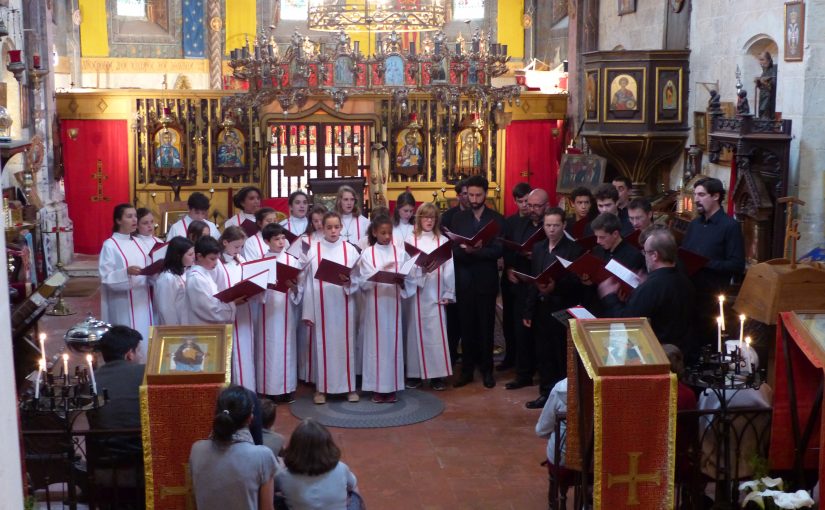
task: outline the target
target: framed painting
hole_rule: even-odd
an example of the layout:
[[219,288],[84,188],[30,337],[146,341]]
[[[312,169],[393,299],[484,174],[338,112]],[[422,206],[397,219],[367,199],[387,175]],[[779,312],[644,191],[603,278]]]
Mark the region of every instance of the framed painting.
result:
[[644,94],[646,83],[646,68],[641,67],[637,68],[612,68],[605,69],[604,76],[605,81],[604,114],[604,122],[623,123],[643,123],[645,116],[645,99]]
[[785,2],[784,43],[784,61],[803,61],[805,15],[805,4],[800,0]]
[[470,128],[466,128],[458,132],[456,137],[455,166],[457,172],[462,175],[469,176],[481,174],[483,169],[483,161],[484,147],[482,134],[477,130]]
[[682,83],[682,69],[678,67],[660,67],[656,69],[656,100],[655,123],[680,123],[683,121],[682,110],[682,100],[683,96]]
[[410,177],[423,173],[424,163],[426,159],[423,138],[419,130],[410,128],[400,129],[395,138],[395,163],[393,172]]
[[707,113],[704,111],[693,111],[694,119],[694,144],[704,151],[707,151],[708,129],[707,121],[708,123]]
[[598,121],[599,116],[599,103],[598,99],[599,89],[599,70],[597,69],[585,71],[585,116],[586,120]]
[[575,328],[579,341],[583,342],[586,354],[593,369],[597,375],[661,374],[669,371],[670,363],[646,318],[629,318],[625,319],[612,319],[570,320],[575,322]]
[[384,85],[389,86],[404,86],[406,82],[405,71],[405,60],[399,55],[394,55],[387,56],[384,62]]
[[628,14],[636,13],[636,0],[618,0],[618,15],[620,16]]
[[333,75],[333,82],[335,86],[351,86],[355,85],[355,64],[352,58],[348,56],[339,56],[334,60]]
[[184,161],[187,161],[186,154],[186,146],[182,128],[176,124],[165,126],[158,125],[152,132],[150,137],[151,143],[150,170],[155,174],[166,176],[179,175],[185,173]]
[[563,154],[560,166],[556,192],[562,194],[569,193],[577,187],[582,186],[586,187],[592,190],[603,182],[606,169],[607,160],[601,156],[582,154]]
[[240,129],[236,126],[227,126],[219,129],[216,133],[214,140],[213,170],[216,174],[232,177],[248,172],[248,138],[246,132]]
[[193,384],[230,382],[231,368],[232,326],[227,324],[213,325],[153,326],[150,330],[149,350],[146,367],[145,379],[147,384]]

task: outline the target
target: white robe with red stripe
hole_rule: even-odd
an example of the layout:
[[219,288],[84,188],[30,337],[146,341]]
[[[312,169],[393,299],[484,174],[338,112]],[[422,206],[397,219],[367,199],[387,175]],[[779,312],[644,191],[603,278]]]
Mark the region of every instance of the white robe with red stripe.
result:
[[[259,306],[259,298],[255,297],[249,302],[237,305],[233,323],[232,370],[232,382],[254,391],[256,390],[254,332],[254,323],[252,311],[252,306]],[[239,262],[224,254],[216,269],[217,285],[218,291],[224,290],[240,282],[242,273],[241,264],[244,260],[238,255]]]
[[186,309],[183,315],[183,323],[192,325],[209,324],[233,324],[236,305],[232,303],[224,303],[213,296],[219,291],[213,276],[214,271],[210,271],[199,265],[195,265],[187,272],[185,289],[186,297]]
[[316,349],[316,388],[318,392],[334,394],[347,393],[356,390],[355,372],[355,303],[351,295],[357,288],[351,281],[349,285],[339,285],[322,282],[314,277],[320,260],[328,259],[352,268],[357,261],[358,255],[356,248],[340,239],[336,243],[330,243],[323,239],[314,243],[311,250],[307,255],[309,264],[303,274],[304,297],[302,311],[302,319],[312,321],[314,325],[312,334]]
[[[407,325],[407,362],[406,377],[428,379],[446,377],[452,374],[452,370],[447,335],[445,305],[439,304],[439,300],[455,301],[455,287],[453,262],[451,258],[431,273],[417,272],[415,280],[419,290],[413,298],[405,300],[406,310],[409,319]],[[432,232],[424,232],[419,237],[409,236],[406,241],[427,253],[450,241],[442,235],[437,239]]]
[[362,359],[362,390],[383,393],[390,393],[404,390],[404,353],[401,299],[410,295],[408,288],[415,292],[415,286],[412,281],[403,286],[368,281],[378,270],[397,271],[409,257],[392,242],[386,245],[373,245],[362,252],[352,278],[358,283],[364,299],[363,320],[360,325],[363,334]]
[[258,260],[263,258],[265,254],[269,252],[269,245],[263,238],[260,231],[253,236],[246,239],[242,252],[244,258],[248,261]]
[[[298,379],[310,383],[315,383],[317,370],[316,366],[317,356],[315,344],[313,340],[313,332],[314,328],[306,324],[301,320],[297,320],[297,343],[298,365]],[[306,257],[301,257],[300,262],[301,267],[306,265],[313,250],[315,245],[322,237],[319,232],[313,232],[313,234],[300,236],[301,240],[311,245]]]
[[178,325],[186,323],[186,317],[184,317],[186,306],[186,271],[181,276],[167,270],[160,273],[155,280],[153,290],[153,302],[155,306],[155,322],[159,325]]
[[141,247],[136,240],[127,234],[113,233],[111,237],[104,241],[99,259],[99,272],[101,280],[101,320],[114,325],[125,325],[139,332],[145,340],[138,345],[140,360],[145,362],[149,338],[149,327],[154,323],[148,276],[131,276],[126,273],[129,266],[146,267],[148,261]]
[[[188,215],[179,220],[169,227],[167,234],[165,238],[167,242],[176,237],[187,237],[187,230],[189,226],[194,220]],[[217,227],[213,222],[204,219],[203,222],[207,224],[210,230],[210,234],[213,238],[218,239],[220,238],[220,233]]]
[[145,254],[148,257],[151,250],[157,243],[163,243],[163,241],[153,235],[134,235],[134,239],[139,243]]
[[[270,289],[265,294],[259,305],[259,320],[256,325],[256,376],[258,393],[269,395],[281,395],[295,391],[297,384],[296,336],[300,311],[299,305],[304,294],[300,284],[296,290],[285,293]],[[294,267],[301,267],[297,259],[283,251],[279,254],[267,253],[267,257],[276,257],[278,262]]]
[[290,216],[286,219],[280,222],[280,225],[286,229],[293,234],[298,236],[302,236],[305,232],[307,228],[308,224],[308,217],[299,218]]
[[255,214],[250,214],[242,212],[239,212],[227,219],[224,225],[224,230],[231,226],[236,226],[240,227],[243,222],[247,220],[251,221],[252,223],[256,223],[256,218]]

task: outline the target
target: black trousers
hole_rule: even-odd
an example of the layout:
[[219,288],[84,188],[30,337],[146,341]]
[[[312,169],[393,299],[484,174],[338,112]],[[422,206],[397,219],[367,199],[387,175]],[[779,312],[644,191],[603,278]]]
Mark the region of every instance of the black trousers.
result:
[[567,375],[567,329],[551,315],[551,309],[539,306],[532,322],[532,331],[535,344],[535,353],[536,365],[539,375],[539,390],[541,394],[548,395],[553,386]]
[[512,287],[513,300],[512,307],[514,318],[514,324],[513,328],[516,344],[516,355],[515,360],[516,378],[522,380],[531,380],[536,370],[535,343],[532,328],[527,328],[523,323],[523,318],[529,286],[520,284]]
[[480,370],[482,374],[493,371],[493,343],[496,309],[496,294],[477,293],[465,291],[458,291],[457,298],[461,327],[462,355],[462,375],[467,376],[472,376],[476,367]]
[[502,308],[502,330],[505,341],[505,355],[502,363],[506,365],[516,365],[518,347],[518,341],[516,333],[516,315],[515,304],[516,298],[515,291],[517,286],[511,283],[506,277],[506,269],[502,276],[500,286],[501,290]]
[[446,316],[447,332],[450,355],[452,363],[454,364],[458,358],[458,348],[461,342],[461,329],[459,307],[458,303],[450,303],[445,306]]

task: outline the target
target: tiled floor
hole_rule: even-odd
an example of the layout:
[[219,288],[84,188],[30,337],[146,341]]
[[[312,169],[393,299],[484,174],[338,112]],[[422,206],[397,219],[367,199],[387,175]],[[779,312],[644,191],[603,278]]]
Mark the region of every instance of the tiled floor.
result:
[[[504,384],[513,374],[498,376],[498,385],[492,390],[483,389],[480,379],[468,386],[439,393],[446,403],[445,412],[433,420],[405,427],[377,429],[331,429],[343,453],[343,459],[358,477],[360,489],[369,509],[411,509],[434,510],[443,509],[538,510],[547,508],[547,471],[539,465],[544,456],[546,441],[535,436],[533,428],[540,412],[525,409],[523,404],[537,395],[536,387],[510,391],[504,389]],[[87,298],[67,298],[66,303],[79,314],[67,317],[44,316],[40,327],[49,334],[47,348],[51,356],[63,346],[61,339],[67,328],[83,319],[85,313],[99,314],[99,293]],[[275,430],[288,436],[298,422],[283,405],[279,410]],[[299,390],[309,392],[309,387]]]

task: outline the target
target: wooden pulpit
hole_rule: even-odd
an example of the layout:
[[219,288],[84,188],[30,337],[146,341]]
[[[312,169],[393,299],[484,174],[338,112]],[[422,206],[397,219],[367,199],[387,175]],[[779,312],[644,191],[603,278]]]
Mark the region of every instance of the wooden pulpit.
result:
[[593,480],[593,508],[597,510],[609,507],[613,510],[627,508],[672,509],[674,501],[675,432],[677,383],[675,375],[671,373],[668,359],[645,318],[571,320],[568,344],[568,410],[567,467],[583,471],[583,486]]

